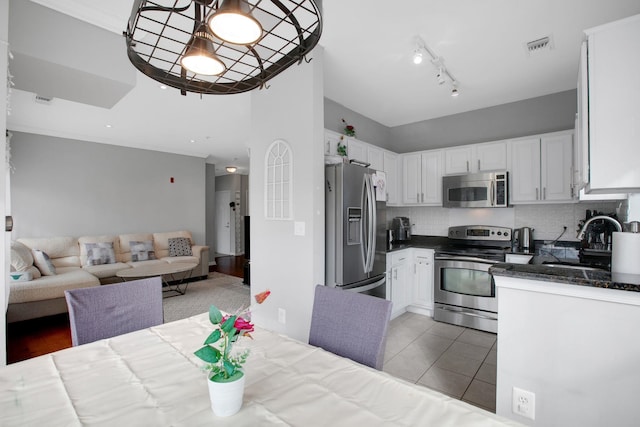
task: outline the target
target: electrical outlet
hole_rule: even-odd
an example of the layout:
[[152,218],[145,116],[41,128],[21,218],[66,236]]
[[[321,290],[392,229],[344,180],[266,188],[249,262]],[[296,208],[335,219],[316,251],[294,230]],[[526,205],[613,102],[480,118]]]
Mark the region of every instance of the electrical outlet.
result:
[[535,394],[532,392],[513,387],[512,402],[512,409],[513,413],[514,413],[533,420],[535,419]]
[[286,310],[282,308],[279,308],[278,311],[278,322],[282,324],[286,324]]

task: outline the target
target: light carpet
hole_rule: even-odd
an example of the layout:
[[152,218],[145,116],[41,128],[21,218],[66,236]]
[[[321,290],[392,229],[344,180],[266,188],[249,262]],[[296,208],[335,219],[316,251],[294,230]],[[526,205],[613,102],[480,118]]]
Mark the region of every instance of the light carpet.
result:
[[208,312],[210,305],[215,305],[220,309],[231,313],[248,306],[250,302],[250,290],[249,286],[243,284],[241,278],[236,277],[215,272],[211,272],[207,279],[189,283],[186,293],[175,297],[164,298],[163,303],[165,323],[189,317],[198,314]]

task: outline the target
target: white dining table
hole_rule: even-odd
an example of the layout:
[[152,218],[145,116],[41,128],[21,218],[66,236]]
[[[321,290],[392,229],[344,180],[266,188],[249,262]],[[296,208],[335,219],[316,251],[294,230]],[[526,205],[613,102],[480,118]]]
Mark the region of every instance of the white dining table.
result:
[[201,345],[212,329],[206,313],[185,319],[45,355],[0,368],[0,426],[155,426],[368,426],[437,426],[474,427],[520,425],[514,422],[424,387],[412,384],[312,346],[257,327],[252,339],[241,339],[242,345],[250,348],[251,354],[245,366],[246,381],[243,405],[238,414],[225,418],[216,417],[211,410],[203,363],[193,353]]

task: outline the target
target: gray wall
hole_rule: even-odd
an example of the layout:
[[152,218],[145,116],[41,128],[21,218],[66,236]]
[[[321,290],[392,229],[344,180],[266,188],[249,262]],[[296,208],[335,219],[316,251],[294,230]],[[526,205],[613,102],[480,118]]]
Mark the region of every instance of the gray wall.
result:
[[342,121],[343,117],[349,125],[355,126],[356,134],[356,138],[365,142],[394,151],[394,148],[391,142],[390,129],[383,125],[341,105],[332,100],[324,97],[324,124],[325,128],[339,133],[343,133],[345,125]]
[[576,111],[576,90],[563,92],[516,102],[429,120],[392,128],[390,133],[393,144],[392,150],[398,153],[402,153],[498,140],[562,130],[573,129]]
[[478,143],[570,129],[574,127],[577,97],[576,90],[570,90],[564,92],[443,117],[390,128],[363,116],[327,98],[324,98],[325,128],[342,133],[344,128],[341,117],[356,128],[356,138],[398,153],[403,153],[468,144]]
[[[201,158],[23,133],[14,131],[11,142],[12,160],[15,170],[11,178],[12,205],[15,226],[11,238],[30,237],[73,236],[183,230],[191,231],[197,244],[205,244],[205,160]],[[169,183],[172,176],[175,182]]]

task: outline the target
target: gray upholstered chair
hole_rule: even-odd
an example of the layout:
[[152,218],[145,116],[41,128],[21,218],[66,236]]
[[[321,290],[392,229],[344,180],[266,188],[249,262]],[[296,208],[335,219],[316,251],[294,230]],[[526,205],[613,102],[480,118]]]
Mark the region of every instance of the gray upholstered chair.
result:
[[69,312],[72,340],[72,345],[75,346],[135,331],[163,323],[162,282],[160,277],[153,277],[144,279],[96,287],[65,290],[65,296]]
[[376,297],[320,285],[316,285],[310,331],[309,344],[320,347],[335,354],[345,357],[365,365],[381,370],[383,365],[387,331],[391,313],[392,302]]

